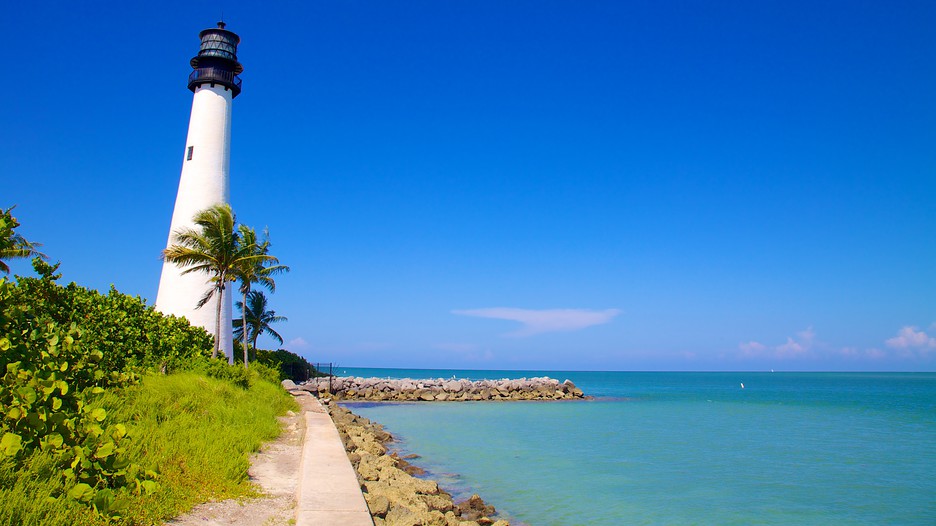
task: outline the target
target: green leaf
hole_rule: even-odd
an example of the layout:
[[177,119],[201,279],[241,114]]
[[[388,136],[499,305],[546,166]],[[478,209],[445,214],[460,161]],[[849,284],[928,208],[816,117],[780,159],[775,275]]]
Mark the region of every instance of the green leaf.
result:
[[59,448],[64,444],[64,440],[61,434],[57,433],[52,433],[43,438],[43,448]]
[[31,404],[35,402],[37,398],[36,392],[31,388],[26,386],[17,389],[17,393],[26,403]]
[[11,407],[7,412],[7,418],[13,420],[19,419],[22,415],[22,410],[17,407]]
[[119,423],[114,426],[111,434],[114,439],[119,439],[127,435],[126,427],[122,424]]
[[61,408],[62,404],[62,400],[60,398],[54,397],[52,399],[52,406],[53,410],[57,411]]
[[69,365],[67,361],[64,362],[63,361],[59,368],[59,371],[63,372],[67,370]]
[[34,429],[41,432],[45,428],[44,421],[38,413],[34,412],[31,412],[26,414],[26,419],[29,425]]
[[147,494],[151,494],[159,489],[159,484],[154,481],[150,480],[146,480],[141,483],[141,486]]
[[100,512],[98,513],[107,514],[114,499],[114,496],[112,490],[106,488],[97,492],[94,497],[93,502],[94,507]]
[[15,456],[19,451],[23,449],[22,444],[22,439],[19,435],[7,432],[0,440],[0,454],[8,456]]
[[5,338],[0,338],[0,351],[4,351],[8,350],[11,346],[11,343],[7,338],[3,337]]
[[110,502],[109,513],[112,516],[119,516],[118,514],[125,512],[128,509],[131,502],[129,498],[123,497],[119,497]]
[[92,487],[85,483],[79,483],[68,492],[68,496],[73,499],[82,502],[88,502],[94,497],[94,491]]
[[108,414],[104,408],[96,408],[91,411],[90,416],[93,419],[99,422],[104,420]]
[[107,442],[98,447],[94,455],[95,458],[105,458],[114,454],[115,446],[114,442]]

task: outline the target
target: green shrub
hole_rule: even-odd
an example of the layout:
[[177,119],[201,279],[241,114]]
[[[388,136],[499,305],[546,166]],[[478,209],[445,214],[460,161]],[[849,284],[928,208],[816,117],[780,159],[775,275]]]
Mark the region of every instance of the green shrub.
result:
[[201,372],[210,377],[226,381],[234,385],[243,389],[248,389],[251,384],[251,380],[249,372],[241,363],[236,362],[230,366],[225,359],[206,359],[201,361],[192,369]]
[[243,389],[247,389],[259,381],[264,381],[276,385],[280,384],[281,379],[279,370],[259,362],[249,363],[249,369],[239,362],[229,365],[225,359],[201,359],[193,362],[191,370],[199,372],[211,377],[226,381]]
[[40,278],[16,276],[15,301],[34,305],[34,311],[65,327],[75,322],[82,330],[84,347],[101,351],[104,355],[98,367],[110,371],[121,371],[126,369],[172,371],[186,368],[193,358],[210,355],[213,339],[202,327],[193,327],[183,318],[162,315],[139,298],[120,293],[113,288],[105,295],[72,283],[64,287],[55,282],[60,276],[55,273],[59,265],[49,265],[37,257],[32,263]]
[[255,362],[264,364],[279,369],[281,379],[290,379],[297,382],[303,382],[316,375],[313,366],[304,358],[283,348],[275,351],[258,349],[253,352]]
[[260,379],[273,384],[280,384],[282,378],[280,369],[263,363],[256,360],[255,362],[250,364],[249,369],[250,373]]
[[135,384],[136,376],[130,372],[101,370],[103,353],[96,349],[88,351],[81,345],[82,332],[74,322],[62,327],[47,314],[41,302],[23,302],[15,286],[2,277],[0,281],[0,372],[0,405],[4,410],[0,425],[0,457],[16,466],[24,466],[38,449],[51,456],[63,480],[69,485],[68,497],[91,505],[104,514],[119,514],[126,501],[114,500],[112,489],[132,484],[138,491],[155,489],[155,484],[125,458],[126,427],[119,423],[111,426],[107,411],[95,403],[107,388],[116,389]]
[[32,263],[40,278],[18,278],[15,284],[0,278],[0,408],[0,458],[15,466],[26,466],[39,450],[53,460],[65,485],[55,486],[68,493],[59,496],[85,503],[105,515],[117,516],[125,510],[126,498],[118,498],[114,492],[126,487],[139,494],[156,490],[155,473],[143,470],[126,459],[125,451],[129,440],[125,423],[114,419],[99,402],[105,392],[115,392],[135,384],[140,371],[156,369],[166,371],[187,367],[210,350],[212,340],[203,329],[191,327],[185,320],[160,315],[141,300],[112,290],[106,295],[71,284],[64,287],[56,283],[58,265],[50,265],[37,258]]

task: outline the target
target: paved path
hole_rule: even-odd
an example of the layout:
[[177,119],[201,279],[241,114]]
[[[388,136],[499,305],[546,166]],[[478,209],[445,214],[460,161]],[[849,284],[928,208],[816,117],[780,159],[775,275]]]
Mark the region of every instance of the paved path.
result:
[[318,400],[305,392],[300,393],[292,392],[299,397],[303,408],[306,427],[299,473],[296,513],[296,526],[373,526],[372,518],[360,489],[355,472],[347,456],[335,425]]

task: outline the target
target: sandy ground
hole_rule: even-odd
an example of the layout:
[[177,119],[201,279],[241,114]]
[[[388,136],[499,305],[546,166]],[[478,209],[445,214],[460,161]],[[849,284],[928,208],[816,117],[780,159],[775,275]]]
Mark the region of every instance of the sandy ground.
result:
[[[251,481],[259,486],[265,497],[240,501],[232,500],[205,503],[197,506],[188,513],[166,523],[173,526],[214,526],[227,525],[250,526],[277,526],[295,523],[296,496],[305,423],[301,412],[291,412],[280,418],[284,431],[275,441],[265,444],[258,453],[252,456],[249,474]],[[296,398],[303,410],[311,410],[304,395]]]

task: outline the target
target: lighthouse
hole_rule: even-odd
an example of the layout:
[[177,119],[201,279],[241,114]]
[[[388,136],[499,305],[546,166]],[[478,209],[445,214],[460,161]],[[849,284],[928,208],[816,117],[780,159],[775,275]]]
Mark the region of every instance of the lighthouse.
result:
[[[216,204],[229,202],[229,174],[232,102],[241,92],[241,80],[239,76],[243,69],[236,56],[240,36],[226,29],[222,21],[216,27],[200,31],[200,48],[197,55],[189,61],[193,70],[188,79],[188,89],[194,93],[178,191],[172,216],[167,247],[173,244],[173,237],[177,231],[196,227],[192,220],[196,213]],[[162,313],[185,317],[194,325],[204,327],[209,333],[214,334],[218,298],[216,294],[206,305],[196,309],[198,303],[212,285],[207,274],[194,272],[182,276],[184,269],[165,261],[162,269],[155,306]],[[220,349],[229,359],[233,360],[232,321],[232,284],[228,284],[222,299]]]

